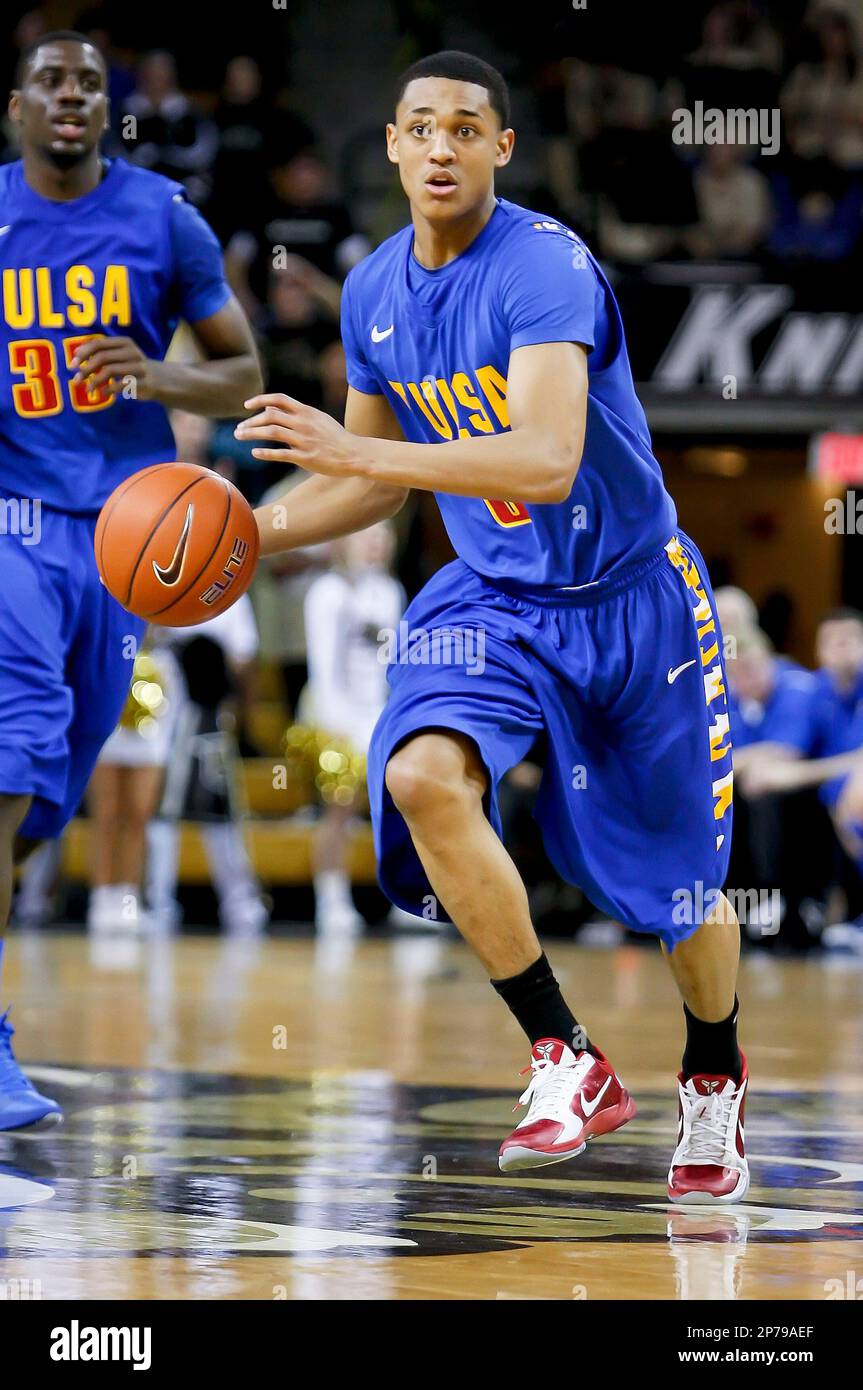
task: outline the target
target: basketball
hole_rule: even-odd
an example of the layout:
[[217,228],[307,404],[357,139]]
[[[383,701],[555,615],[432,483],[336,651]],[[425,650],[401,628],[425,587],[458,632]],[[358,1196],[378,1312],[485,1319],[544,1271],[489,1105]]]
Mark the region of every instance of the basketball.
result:
[[178,461],[146,467],[123,482],[109,497],[100,512],[94,538],[96,561],[105,586],[124,608],[143,618],[166,626],[183,627],[203,622],[227,610],[247,589],[256,569],[260,537],[251,507],[233,484],[206,468]]

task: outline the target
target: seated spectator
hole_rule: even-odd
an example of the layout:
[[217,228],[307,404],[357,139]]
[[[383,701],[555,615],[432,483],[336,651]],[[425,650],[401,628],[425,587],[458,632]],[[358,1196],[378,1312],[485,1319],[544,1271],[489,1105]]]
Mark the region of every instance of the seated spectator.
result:
[[598,236],[602,254],[624,263],[637,263],[673,254],[683,242],[683,229],[696,223],[697,215],[691,175],[685,164],[676,157],[666,132],[654,124],[654,113],[644,102],[640,87],[623,85],[619,90],[615,107],[615,124],[604,127],[582,150],[581,163],[585,189],[598,197]]
[[813,838],[830,839],[823,821],[814,826],[812,796],[783,797],[776,792],[768,793],[758,781],[759,770],[787,764],[807,756],[815,744],[815,676],[776,656],[766,635],[755,627],[737,630],[735,655],[727,664],[730,685],[729,706],[735,775],[734,842],[729,879],[760,890],[779,890],[777,921],[760,909],[742,925],[753,940],[778,934],[781,925],[784,944],[808,945],[810,930],[820,925],[828,885],[815,866],[832,857],[806,854]]
[[815,16],[815,51],[811,61],[800,63],[791,73],[781,92],[780,101],[783,120],[799,131],[800,152],[804,157],[825,156],[841,167],[852,170],[863,169],[863,77],[853,29],[847,16],[837,11],[823,11]]
[[759,248],[764,240],[772,219],[772,208],[768,182],[763,175],[744,161],[744,149],[728,143],[704,147],[704,157],[693,176],[699,223],[688,235],[687,241],[693,255],[702,259],[746,258]]
[[859,243],[863,208],[863,182],[857,177],[849,178],[824,158],[795,161],[773,175],[771,184],[775,213],[775,222],[768,240],[768,251],[784,262],[800,266],[840,264],[850,257]]
[[683,104],[691,109],[696,101],[703,101],[705,109],[772,108],[777,104],[777,74],[781,61],[781,42],[775,30],[755,14],[752,6],[743,0],[724,0],[709,10],[704,20],[701,45],[689,57],[682,71]]
[[326,288],[318,284],[327,278],[297,257],[289,257],[286,269],[271,271],[266,311],[262,321],[263,342],[262,347],[269,391],[282,392],[319,408],[323,405],[320,357],[324,350],[339,337],[339,325],[328,302]]
[[369,250],[367,239],[355,231],[346,205],[333,192],[326,167],[312,151],[304,150],[269,170],[266,200],[260,213],[250,210],[243,228],[233,236],[227,248],[226,259],[233,284],[241,298],[240,287],[244,281],[248,294],[261,305],[266,299],[271,271],[283,265],[287,256],[299,256],[331,280],[340,281]]
[[197,203],[203,202],[209,190],[208,177],[218,149],[218,133],[214,124],[197,112],[187,97],[178,87],[175,60],[169,52],[155,51],[145,55],[138,70],[137,87],[124,104],[121,131],[130,162],[162,174],[184,184],[191,200]]
[[213,195],[207,207],[208,216],[223,243],[251,218],[256,224],[267,210],[267,170],[270,150],[279,149],[281,159],[287,159],[313,144],[313,132],[301,117],[277,106],[264,97],[261,69],[256,59],[242,55],[232,58],[227,64],[224,80],[213,115],[219,138],[219,147],[213,170]]

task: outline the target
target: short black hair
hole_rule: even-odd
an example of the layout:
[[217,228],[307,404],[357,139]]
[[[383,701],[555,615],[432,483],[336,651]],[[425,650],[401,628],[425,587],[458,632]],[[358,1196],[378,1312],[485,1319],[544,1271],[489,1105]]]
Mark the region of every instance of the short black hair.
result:
[[59,42],[76,42],[94,48],[98,55],[107,77],[107,70],[104,60],[97,46],[90,37],[78,31],[70,30],[56,30],[41,35],[23,50],[16,64],[14,73],[13,84],[16,89],[20,88],[26,77],[27,66],[40,48],[49,44]]
[[818,621],[819,627],[828,622],[855,622],[863,626],[863,612],[850,606],[838,606],[823,612]]
[[395,105],[401,101],[409,83],[417,79],[431,76],[471,83],[485,88],[488,92],[489,104],[498,116],[502,129],[508,128],[510,123],[510,99],[507,83],[499,71],[478,57],[459,50],[443,50],[418,60],[400,75]]

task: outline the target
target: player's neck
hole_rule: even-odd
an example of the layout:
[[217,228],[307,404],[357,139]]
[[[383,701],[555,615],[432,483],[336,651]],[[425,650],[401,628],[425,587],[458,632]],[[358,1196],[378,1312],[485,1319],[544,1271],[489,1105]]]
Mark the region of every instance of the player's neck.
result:
[[424,268],[433,270],[442,268],[464,252],[481,232],[493,214],[496,204],[493,189],[482,206],[461,218],[442,225],[432,223],[412,208],[414,231],[413,255]]
[[98,186],[103,176],[102,162],[99,150],[95,149],[82,160],[66,168],[58,167],[54,162],[37,151],[26,152],[23,157],[24,175],[27,185],[41,197],[54,201],[71,201],[86,195]]

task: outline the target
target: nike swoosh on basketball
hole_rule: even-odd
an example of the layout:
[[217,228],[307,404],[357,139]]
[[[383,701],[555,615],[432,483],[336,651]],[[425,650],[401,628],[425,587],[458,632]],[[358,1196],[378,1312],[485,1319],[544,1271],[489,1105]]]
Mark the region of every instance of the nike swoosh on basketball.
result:
[[580,1099],[582,1112],[585,1118],[590,1117],[594,1112],[598,1106],[604,1094],[613,1079],[609,1076],[604,1084],[597,1094],[589,1102],[583,1095]]
[[389,337],[394,331],[394,323],[384,331],[378,330],[376,323],[371,330],[371,338],[374,343],[378,343]]
[[685,670],[697,663],[695,658],[675,668],[669,668],[667,679],[669,685],[672,685],[679,675]]
[[175,586],[179,581],[183,568],[194,507],[190,502],[187,508],[184,524],[173,556],[168,566],[164,567],[159,566],[154,559],[152,563],[154,572],[158,580],[167,587]]

